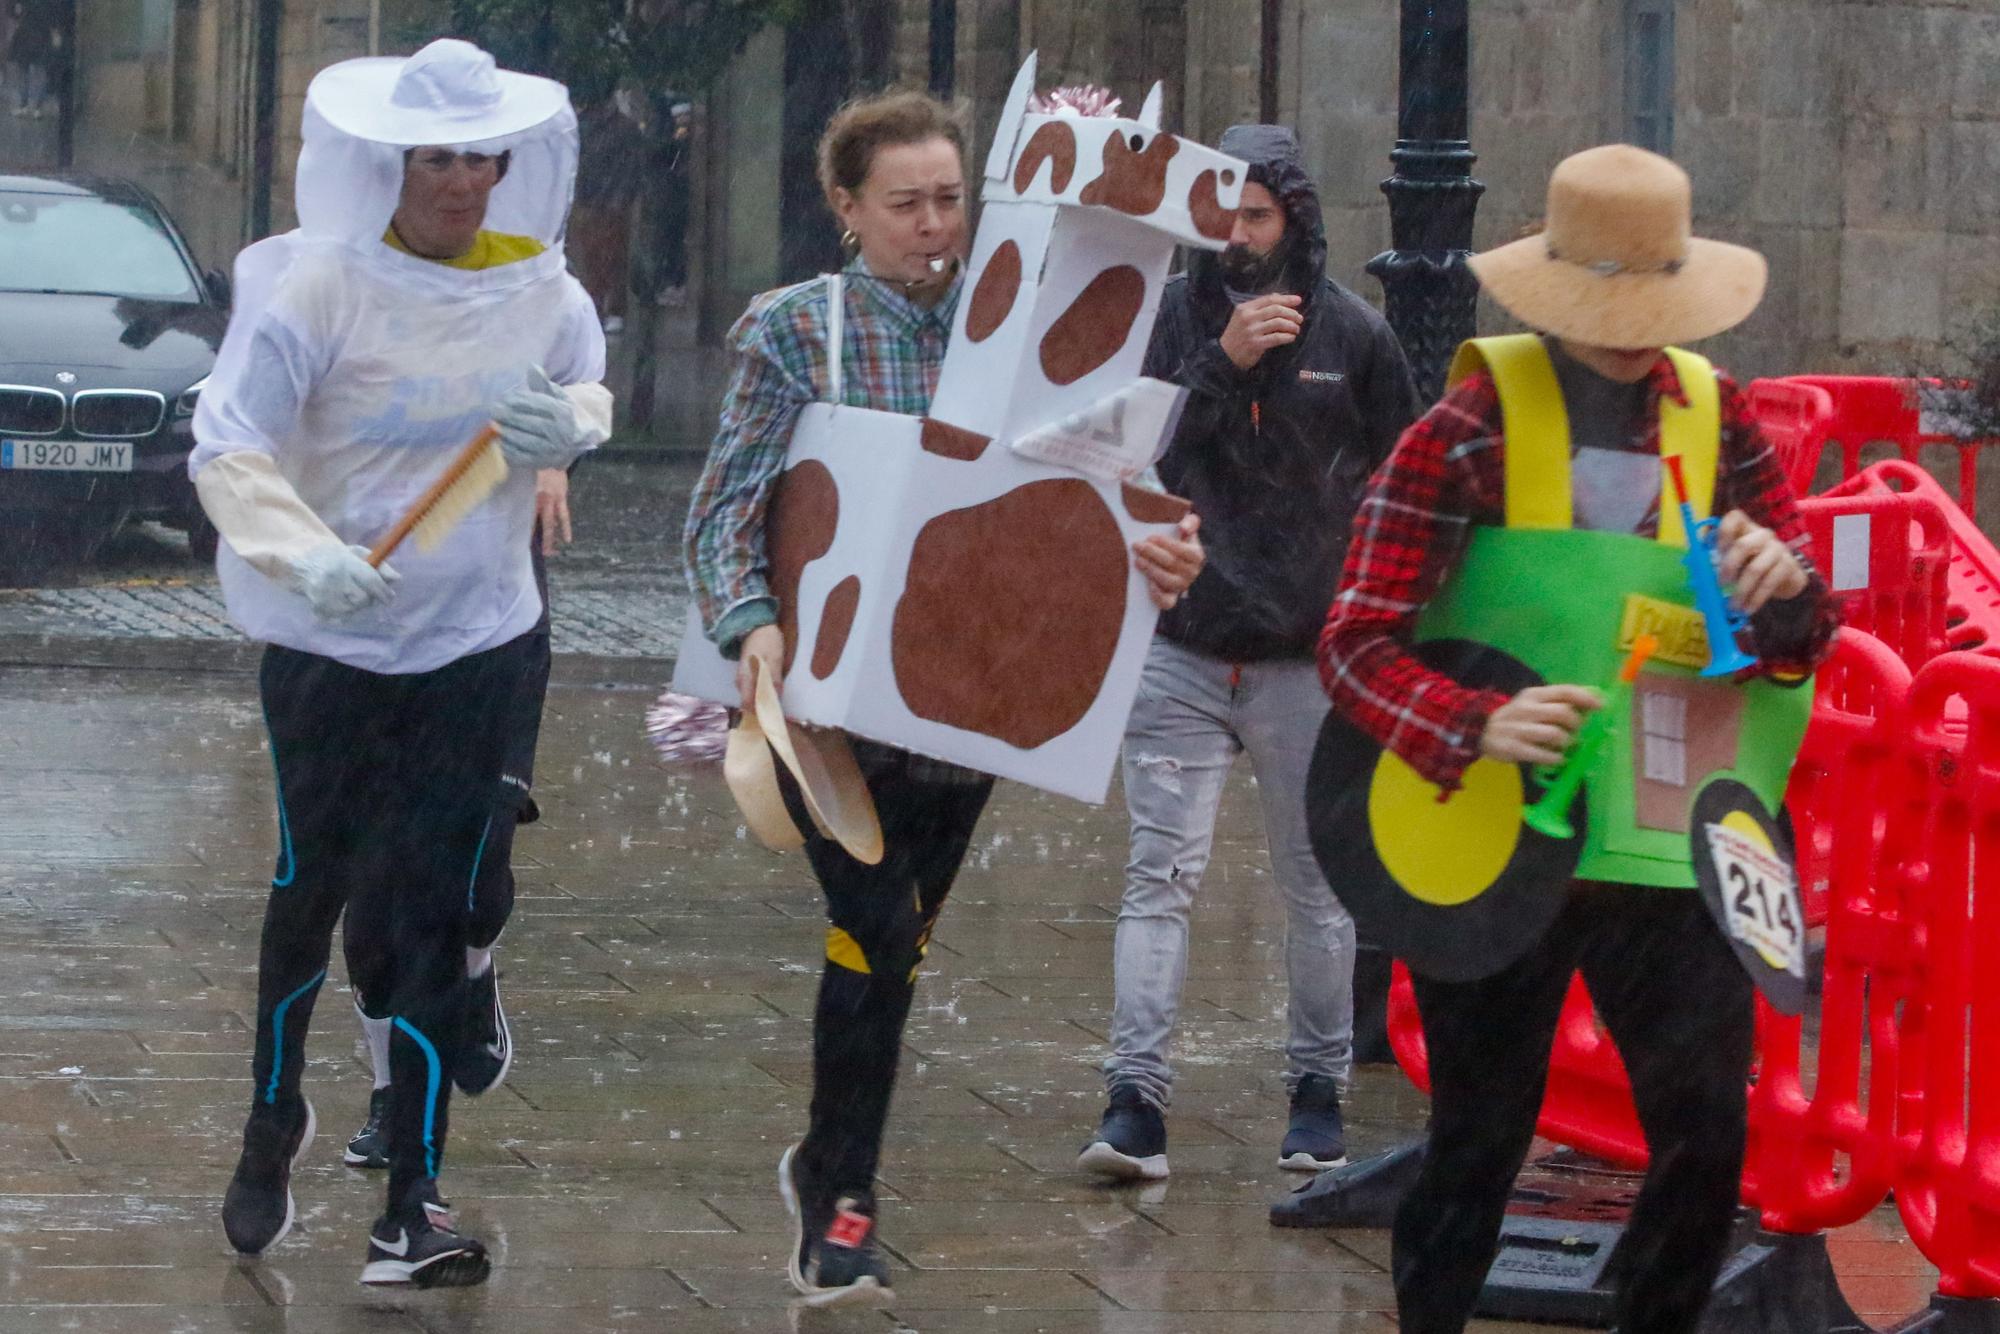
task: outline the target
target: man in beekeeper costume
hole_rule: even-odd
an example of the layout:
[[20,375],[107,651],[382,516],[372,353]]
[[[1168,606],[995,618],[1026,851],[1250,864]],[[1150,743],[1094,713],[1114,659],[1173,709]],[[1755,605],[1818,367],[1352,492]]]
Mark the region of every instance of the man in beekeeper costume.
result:
[[[591,300],[565,269],[561,243],[577,159],[576,118],[561,84],[506,71],[474,45],[446,39],[410,57],[350,60],[321,71],[308,89],[297,178],[298,231],[247,248],[236,264],[238,303],[214,374],[198,405],[191,470],[206,511],[223,537],[218,570],[233,620],[267,645],[259,680],[276,769],[280,847],[262,934],[252,1108],[222,1217],[236,1249],[257,1255],[284,1236],[293,1218],[290,1173],[313,1135],[313,1114],[301,1088],[306,1033],[340,913],[346,909],[348,972],[366,1014],[390,1021],[389,1194],[370,1236],[364,1282],[458,1285],[482,1282],[490,1267],[483,1245],[457,1233],[437,1188],[450,1093],[468,1021],[467,895],[499,805],[505,710],[525,663],[525,640],[542,611],[529,556],[535,470],[564,466],[610,434],[602,335]],[[430,550],[408,542],[377,568],[366,555],[488,422],[497,425],[509,475]]]

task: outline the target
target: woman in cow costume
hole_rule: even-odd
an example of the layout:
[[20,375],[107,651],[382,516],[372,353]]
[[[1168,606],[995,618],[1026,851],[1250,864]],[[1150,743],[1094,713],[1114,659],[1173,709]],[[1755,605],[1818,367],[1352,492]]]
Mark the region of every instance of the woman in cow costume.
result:
[[[837,284],[818,279],[758,296],[729,335],[738,362],[707,467],[694,495],[685,533],[690,580],[708,636],[737,666],[744,709],[754,713],[758,672],[776,686],[787,655],[765,534],[765,518],[801,409],[833,394],[827,347],[829,301],[837,291],[843,315],[841,402],[919,416],[929,411],[964,283],[961,271],[968,239],[963,131],[945,106],[919,93],[894,93],[852,103],[835,116],[819,146],[819,177],[851,258]],[[880,818],[884,851],[878,864],[865,864],[817,830],[795,784],[781,776],[785,797],[827,901],[831,923],[814,1025],[814,1089],[807,1137],[781,1161],[779,1181],[798,1234],[788,1276],[811,1305],[877,1301],[889,1295],[888,1271],[875,1245],[873,1184],[902,1035],[923,950],[992,788],[991,776],[856,738],[853,752]],[[1170,607],[1198,573],[1203,555],[1190,520],[1172,537],[1151,537],[1133,549],[1157,604]]]

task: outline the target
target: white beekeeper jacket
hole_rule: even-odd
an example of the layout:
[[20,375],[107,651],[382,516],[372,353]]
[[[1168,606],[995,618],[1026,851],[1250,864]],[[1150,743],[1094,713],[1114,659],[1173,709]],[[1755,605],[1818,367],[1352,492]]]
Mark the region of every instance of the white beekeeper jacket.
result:
[[[466,43],[444,40],[409,58],[347,61],[321,72],[308,91],[298,172],[299,230],[249,246],[236,261],[237,304],[216,368],[198,401],[190,471],[222,535],[217,567],[231,617],[248,636],[380,673],[423,673],[531,630],[541,614],[529,547],[534,518],[534,475],[517,468],[431,552],[406,541],[388,562],[401,576],[393,598],[341,620],[321,620],[285,577],[299,551],[334,540],[367,547],[384,534],[491,418],[496,403],[539,365],[572,399],[586,449],[610,435],[604,340],[591,298],[565,269],[562,241],[577,164],[576,120],[562,85],[495,69],[491,57]],[[492,192],[484,230],[541,243],[540,253],[481,270],[456,268],[401,252],[383,240],[400,194],[405,150],[422,144],[511,153],[507,174]]]

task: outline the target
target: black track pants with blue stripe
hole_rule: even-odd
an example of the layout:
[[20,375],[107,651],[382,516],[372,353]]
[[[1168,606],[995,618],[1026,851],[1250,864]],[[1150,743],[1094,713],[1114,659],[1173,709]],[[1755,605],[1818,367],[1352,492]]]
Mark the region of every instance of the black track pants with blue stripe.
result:
[[527,661],[527,636],[423,674],[387,675],[363,671],[320,656],[272,646],[263,657],[260,687],[276,767],[281,846],[262,933],[253,1105],[292,1114],[300,1099],[306,1032],[326,972],[334,927],[346,909],[351,958],[363,959],[366,975],[349,978],[363,995],[386,998],[391,1016],[390,1211],[403,1207],[413,1183],[436,1174],[445,1144],[451,1072],[464,1015],[468,899],[499,812],[495,798],[505,754],[507,710]]

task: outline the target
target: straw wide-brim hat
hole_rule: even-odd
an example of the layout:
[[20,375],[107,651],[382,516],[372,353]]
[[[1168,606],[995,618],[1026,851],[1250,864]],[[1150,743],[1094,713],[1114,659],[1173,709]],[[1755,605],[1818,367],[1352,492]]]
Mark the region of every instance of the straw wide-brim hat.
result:
[[519,134],[552,120],[568,106],[568,91],[556,81],[498,68],[492,56],[475,45],[456,39],[439,39],[408,58],[374,57],[346,60],[318,72],[308,89],[308,102],[335,128],[358,139],[404,147],[474,145]]
[[1559,163],[1550,180],[1544,231],[1472,257],[1469,264],[1487,292],[1513,315],[1536,330],[1581,343],[1614,349],[1638,349],[1693,342],[1722,332],[1744,321],[1760,303],[1767,281],[1767,261],[1753,249],[1692,236],[1692,190],[1687,174],[1669,159],[1632,145],[1610,145],[1580,152]]
[[730,733],[724,764],[725,779],[752,835],[773,851],[790,851],[803,845],[803,833],[793,821],[778,787],[776,762],[781,762],[793,777],[812,823],[822,835],[838,843],[852,857],[868,866],[881,863],[885,843],[874,801],[842,732],[793,725],[785,718],[777,691],[767,673],[755,672],[755,709],[745,712]]

